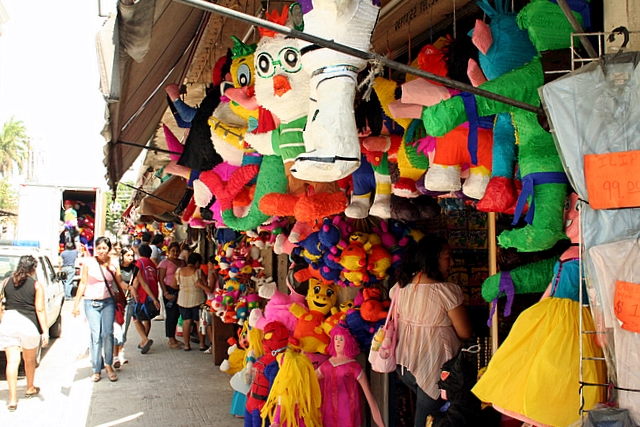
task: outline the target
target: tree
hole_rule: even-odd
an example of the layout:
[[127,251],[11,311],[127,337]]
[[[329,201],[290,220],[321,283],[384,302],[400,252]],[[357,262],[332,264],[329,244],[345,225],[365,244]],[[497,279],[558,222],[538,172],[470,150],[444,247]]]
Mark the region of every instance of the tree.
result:
[[[121,222],[121,216],[123,212],[127,207],[131,201],[133,190],[129,187],[122,185],[117,188],[116,198],[115,202],[119,205],[121,210],[115,211],[111,210],[110,205],[107,209],[105,221],[105,229],[111,231],[117,235],[119,225]],[[107,191],[107,200],[112,201],[112,193]],[[131,186],[134,185],[133,181],[122,182]]]
[[0,210],[10,211],[15,213],[17,212],[18,202],[18,196],[6,178],[2,178],[0,181]]
[[11,173],[16,166],[20,174],[28,159],[30,148],[30,142],[24,124],[21,120],[15,120],[13,116],[11,119],[3,125],[2,131],[0,134],[0,175],[5,177],[11,174]]

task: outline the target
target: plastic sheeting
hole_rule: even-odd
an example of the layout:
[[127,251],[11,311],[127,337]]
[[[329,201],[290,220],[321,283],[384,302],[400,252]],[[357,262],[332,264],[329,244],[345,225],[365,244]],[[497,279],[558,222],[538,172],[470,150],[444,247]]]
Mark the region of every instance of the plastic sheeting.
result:
[[[618,388],[640,390],[640,334],[623,329],[614,311],[614,297],[617,279],[640,283],[640,246],[635,245],[640,229],[640,208],[594,210],[590,207],[584,170],[584,155],[640,150],[640,52],[622,52],[604,57],[544,86],[540,91],[544,106],[550,121],[557,148],[570,182],[583,202],[580,206],[582,230],[582,242],[585,248],[586,277],[595,318],[600,330],[611,332],[605,347],[610,376]],[[629,409],[636,423],[640,423],[640,392],[618,390],[619,407]],[[638,271],[637,277],[622,277],[635,274],[629,272]],[[628,256],[636,250],[638,256]]]

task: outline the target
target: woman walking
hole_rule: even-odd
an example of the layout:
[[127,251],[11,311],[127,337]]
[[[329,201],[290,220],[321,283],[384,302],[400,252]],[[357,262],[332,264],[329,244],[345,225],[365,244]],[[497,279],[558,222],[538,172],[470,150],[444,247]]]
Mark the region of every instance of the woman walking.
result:
[[462,344],[462,339],[470,338],[472,330],[465,307],[463,293],[459,286],[445,281],[453,264],[450,247],[444,238],[426,236],[420,240],[415,250],[408,250],[404,253],[398,276],[398,282],[390,291],[390,297],[396,301],[398,327],[398,339],[396,349],[397,373],[405,384],[416,393],[416,412],[414,418],[414,427],[424,427],[428,416],[440,410],[443,402],[439,400],[440,392],[438,385],[441,366],[458,352]]
[[124,344],[126,343],[128,330],[131,324],[135,306],[137,295],[135,291],[134,282],[139,271],[138,267],[135,264],[135,254],[132,247],[127,246],[121,249],[119,256],[119,273],[121,281],[121,288],[125,290],[125,294],[127,303],[125,307],[124,323],[120,325],[113,323],[116,330],[120,329],[119,333],[114,333],[114,367],[117,368],[122,364],[129,363],[125,357],[124,352]]
[[158,279],[164,299],[165,313],[165,322],[166,336],[168,339],[168,347],[174,349],[181,349],[183,344],[175,338],[178,321],[180,314],[177,303],[178,293],[178,288],[172,287],[174,276],[177,269],[185,266],[185,262],[179,259],[180,250],[180,246],[177,242],[173,242],[169,245],[168,252],[168,257],[161,261],[158,267]]
[[117,267],[111,263],[110,253],[112,245],[110,240],[105,237],[98,237],[95,242],[95,260],[89,260],[83,265],[80,284],[76,296],[72,314],[77,317],[80,313],[80,302],[84,299],[84,310],[90,329],[90,352],[93,372],[91,378],[94,383],[101,379],[101,370],[105,369],[111,382],[117,381],[118,377],[112,365],[113,361],[113,328],[116,305],[111,295],[118,291],[118,287],[116,277]]
[[[179,289],[177,304],[183,320],[183,331],[185,343],[184,347],[184,351],[191,351],[190,336],[191,326],[193,321],[198,322],[200,306],[206,299],[205,292],[209,289],[204,278],[200,265],[202,262],[202,256],[197,253],[193,253],[188,256],[187,266],[176,271],[173,282],[173,286]],[[201,351],[207,351],[204,340],[205,336],[201,333],[200,328],[196,328],[198,333],[199,342]]]
[[46,348],[49,339],[44,298],[44,287],[34,279],[37,265],[37,261],[31,254],[20,258],[18,265],[12,276],[6,279],[0,292],[0,301],[6,298],[5,309],[0,326],[0,350],[5,350],[7,362],[6,367],[6,375],[9,391],[9,398],[7,402],[8,411],[16,411],[18,402],[17,393],[17,379],[22,351],[27,382],[25,397],[30,398],[39,394],[41,388],[34,386],[34,379],[36,364],[36,356],[39,344]]

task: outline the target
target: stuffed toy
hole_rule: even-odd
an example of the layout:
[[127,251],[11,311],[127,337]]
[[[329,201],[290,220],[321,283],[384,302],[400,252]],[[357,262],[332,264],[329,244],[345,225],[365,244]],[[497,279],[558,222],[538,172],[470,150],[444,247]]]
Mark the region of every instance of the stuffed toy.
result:
[[385,322],[386,318],[374,323],[368,322],[362,318],[359,307],[357,306],[353,309],[348,311],[345,321],[348,326],[349,330],[356,340],[360,349],[364,353],[368,353],[375,333]]
[[330,314],[337,301],[337,288],[333,285],[327,285],[316,279],[309,279],[309,286],[306,298],[306,307],[297,303],[292,304],[289,309],[298,319],[293,335],[293,337],[299,340],[301,349],[307,353],[316,353],[327,354],[327,346],[329,342],[329,337],[322,329],[322,324]]
[[248,345],[247,334],[246,328],[239,328],[238,333],[238,339],[230,338],[226,341],[230,345],[227,351],[229,357],[220,364],[220,370],[232,376],[243,369]]
[[[369,100],[360,99],[356,106],[356,122],[359,132],[362,155],[360,167],[351,174],[352,194],[350,204],[345,210],[345,215],[350,218],[365,218],[370,214],[384,219],[391,217],[391,181],[387,151],[390,149],[392,135],[381,135],[384,129],[383,122],[384,113],[374,90],[372,91]],[[370,201],[373,194],[373,202]]]
[[[310,42],[298,40],[298,49],[306,52],[302,57],[303,71],[311,77],[309,102],[305,111],[311,112],[304,127],[304,139],[307,150],[297,156],[291,172],[295,176],[301,179],[328,182],[334,182],[349,175],[358,168],[361,158],[360,147],[353,109],[358,74],[366,65],[366,60],[328,49],[309,49]],[[304,3],[304,32],[363,51],[369,51],[371,47],[370,41],[379,11],[379,3],[371,0],[350,0],[337,4],[329,0],[312,0]]]
[[363,299],[363,301],[360,306],[360,314],[363,320],[373,323],[386,319],[390,302],[389,300],[383,300],[383,295],[381,289],[374,287],[366,287],[361,290]]
[[[273,321],[266,324],[263,330],[264,337],[262,344],[264,352],[263,356],[257,359],[253,365],[252,374],[252,381],[247,398],[246,408],[244,422],[244,427],[262,427],[264,422],[261,416],[261,411],[265,405],[269,396],[271,387],[278,373],[280,367],[275,357],[286,350],[289,337],[289,331],[281,322]],[[268,421],[266,425],[271,425]]]
[[[498,237],[499,244],[506,248],[513,247],[524,252],[534,252],[549,249],[559,240],[563,239],[562,216],[567,180],[551,134],[541,126],[535,113],[481,97],[475,97],[476,110],[481,117],[510,111],[520,143],[518,156],[523,189],[517,203],[514,222],[518,221],[526,202],[531,198],[529,204],[530,208],[525,219],[527,225],[522,228],[504,231]],[[569,47],[572,29],[558,5],[545,0],[533,0],[518,13],[517,20],[519,27],[527,30],[531,41],[539,52]],[[540,54],[525,65],[482,84],[480,88],[536,106],[541,105],[537,89],[544,84],[545,75]],[[423,110],[422,117],[425,127],[431,135],[443,135],[468,119],[463,100],[458,96]],[[574,13],[577,19],[583,19]]]
[[325,218],[320,229],[318,230],[317,234],[320,245],[320,249],[324,252],[328,251],[333,254],[336,254],[346,247],[345,237],[342,233],[342,229],[340,225],[343,221],[340,215],[336,215],[333,219]]
[[367,253],[367,269],[370,274],[370,279],[378,281],[381,281],[389,278],[389,270],[392,264],[392,257],[388,250],[382,244],[372,244],[366,249]]
[[322,326],[323,330],[329,335],[333,329],[341,323],[346,326],[346,317],[348,312],[353,309],[354,305],[354,300],[347,300],[341,303],[340,303],[338,307],[334,306],[331,311],[332,314],[325,320]]
[[299,294],[288,284],[290,294],[285,294],[277,289],[277,285],[270,276],[269,278],[264,279],[260,279],[256,281],[259,296],[269,300],[265,306],[264,312],[258,308],[252,310],[249,316],[249,325],[263,330],[266,324],[272,321],[278,321],[283,324],[293,335],[298,319],[289,309],[293,303],[300,305],[305,305],[305,296]]
[[433,427],[448,427],[472,425],[476,425],[482,417],[481,410],[481,402],[471,391],[477,380],[478,375],[477,358],[478,345],[467,349],[461,349],[456,356],[444,363],[441,369],[441,378],[438,382],[442,399],[447,402],[442,409],[434,414]]
[[343,267],[342,275],[344,280],[341,284],[346,285],[361,286],[370,280],[367,271],[367,254],[363,243],[357,240],[352,240],[342,252],[339,256],[335,256],[333,260]]

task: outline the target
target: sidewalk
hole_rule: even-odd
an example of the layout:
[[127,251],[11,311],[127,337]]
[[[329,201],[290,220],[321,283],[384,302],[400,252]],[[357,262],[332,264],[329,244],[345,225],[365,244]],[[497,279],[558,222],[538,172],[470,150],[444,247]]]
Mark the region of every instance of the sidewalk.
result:
[[[35,425],[80,427],[133,426],[156,427],[189,426],[242,427],[243,421],[228,414],[233,391],[229,385],[229,376],[223,373],[213,363],[212,356],[199,351],[197,343],[193,343],[191,352],[167,348],[163,321],[152,321],[151,338],[155,341],[148,354],[142,356],[136,348],[139,342],[139,336],[133,327],[129,331],[125,350],[128,363],[118,370],[119,381],[111,383],[104,372],[101,381],[93,384],[89,378],[91,370],[88,354],[88,325],[83,317],[73,318],[70,314],[71,304],[65,304],[63,311],[63,336],[53,342],[44,355],[40,366],[36,372],[36,383],[42,390],[38,398],[28,399],[20,398],[17,412],[9,413],[4,405],[7,398],[7,384],[2,371],[0,386],[0,425],[25,427]],[[27,380],[20,378],[18,382],[18,395],[23,396]]]

